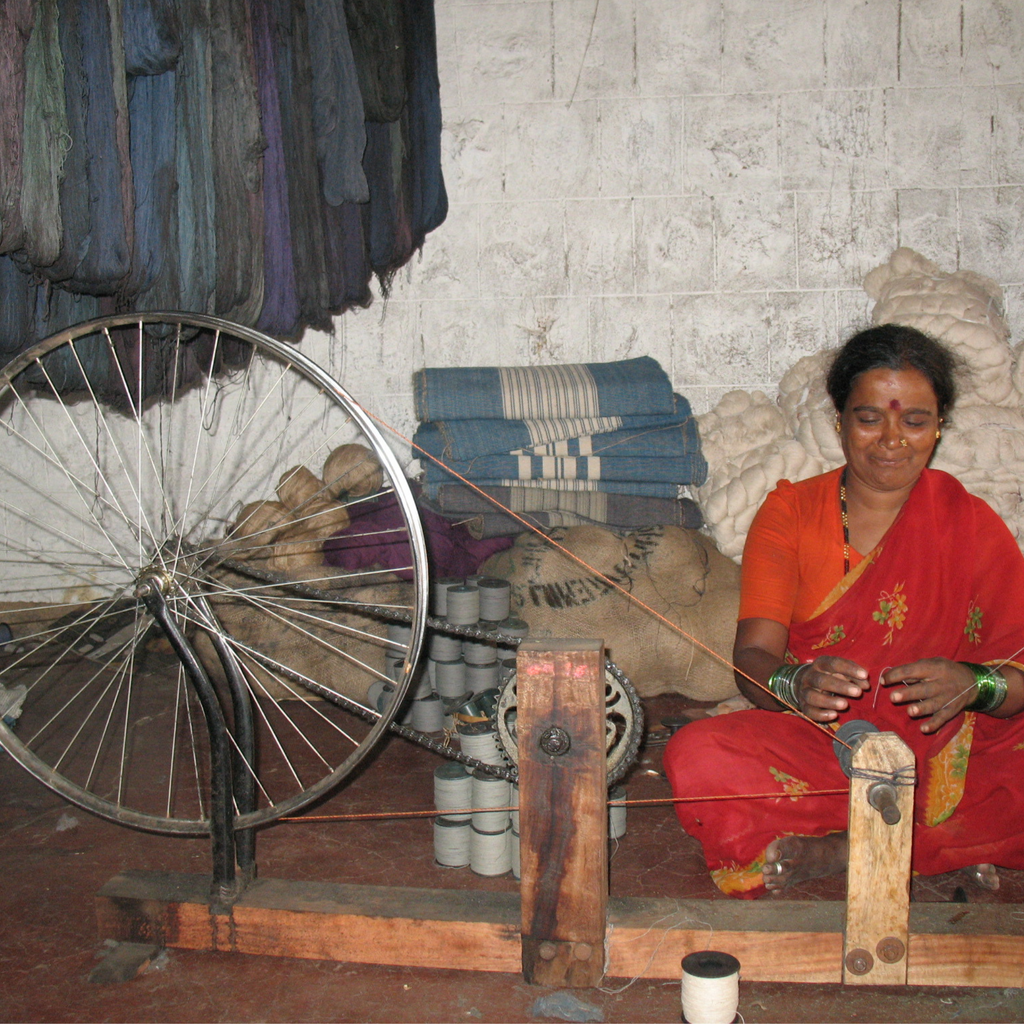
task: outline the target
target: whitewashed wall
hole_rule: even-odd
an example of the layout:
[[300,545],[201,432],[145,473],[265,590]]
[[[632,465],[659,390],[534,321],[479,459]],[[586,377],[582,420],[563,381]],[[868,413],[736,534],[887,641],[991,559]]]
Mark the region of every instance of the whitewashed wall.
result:
[[915,248],[947,270],[970,269],[994,278],[1006,288],[1011,329],[1018,338],[1024,263],[1024,2],[1008,0],[436,0],[445,174],[451,206],[446,224],[428,236],[422,254],[396,277],[390,299],[337,318],[335,338],[309,337],[303,349],[331,366],[356,398],[407,435],[415,427],[410,374],[423,365],[483,365],[608,360],[644,354],[656,357],[700,413],[731,388],[773,390],[791,363],[866,323],[871,304],[861,289],[862,277],[901,244]]

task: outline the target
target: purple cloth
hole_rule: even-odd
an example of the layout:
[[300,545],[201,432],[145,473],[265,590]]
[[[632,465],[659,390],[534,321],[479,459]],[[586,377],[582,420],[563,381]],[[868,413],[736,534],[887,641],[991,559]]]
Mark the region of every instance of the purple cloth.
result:
[[[379,498],[350,505],[351,524],[324,543],[324,557],[327,564],[352,571],[376,568],[392,571],[405,580],[412,580],[412,560],[405,521],[395,496],[390,493]],[[419,511],[425,535],[431,577],[457,577],[475,573],[490,556],[512,546],[514,538],[509,536],[475,539],[464,525],[453,523],[419,503]]]

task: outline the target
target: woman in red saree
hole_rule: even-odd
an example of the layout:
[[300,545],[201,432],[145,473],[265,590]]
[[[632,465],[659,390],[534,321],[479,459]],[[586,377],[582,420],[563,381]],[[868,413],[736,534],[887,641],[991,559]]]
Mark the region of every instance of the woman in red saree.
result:
[[[952,358],[943,347],[913,329],[888,325],[859,333],[841,349],[827,377],[847,466],[796,485],[782,480],[754,518],[744,553],[740,612],[734,656],[738,685],[756,708],[692,723],[678,732],[665,750],[665,766],[683,828],[701,841],[714,880],[726,893],[747,897],[845,868],[848,782],[833,751],[830,730],[853,718],[899,734],[914,752],[917,766],[913,868],[924,875],[966,868],[981,885],[998,886],[997,866],[1024,869],[1024,558],[1001,518],[947,474],[926,468],[955,395]],[[686,797],[748,795],[753,798],[686,802]]]

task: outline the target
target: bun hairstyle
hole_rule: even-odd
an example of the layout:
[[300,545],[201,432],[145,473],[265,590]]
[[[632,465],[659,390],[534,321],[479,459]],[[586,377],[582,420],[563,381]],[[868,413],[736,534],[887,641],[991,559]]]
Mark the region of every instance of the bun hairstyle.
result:
[[885,324],[861,331],[851,337],[836,353],[826,375],[826,388],[837,411],[841,414],[858,377],[872,369],[916,369],[929,380],[937,400],[939,418],[943,418],[955,402],[957,395],[956,376],[959,368],[957,359],[945,345],[915,328],[896,324]]

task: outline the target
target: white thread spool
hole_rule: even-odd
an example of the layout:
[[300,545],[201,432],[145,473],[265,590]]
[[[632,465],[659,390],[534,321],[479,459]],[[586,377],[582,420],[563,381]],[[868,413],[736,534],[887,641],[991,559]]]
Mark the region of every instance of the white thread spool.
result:
[[474,873],[484,876],[493,877],[507,874],[511,869],[512,863],[511,856],[510,825],[498,833],[481,832],[474,825],[470,825],[470,868]]
[[504,766],[506,762],[498,744],[496,729],[490,726],[478,731],[469,726],[466,731],[459,727],[458,733],[462,752],[486,764],[491,764],[497,766]]
[[479,589],[474,585],[450,586],[447,593],[447,611],[446,616],[449,622],[455,625],[475,625],[479,620]]
[[480,618],[485,621],[492,622],[497,622],[507,619],[510,613],[511,587],[509,581],[491,577],[482,577],[476,584],[480,593]]
[[462,640],[458,637],[454,637],[436,632],[431,634],[429,644],[429,658],[435,661],[455,661],[462,657]]
[[[626,833],[626,805],[608,806],[608,831],[609,839],[619,839]],[[627,795],[624,786],[614,786],[609,793],[609,801],[625,801]]]
[[519,832],[514,828],[510,827],[509,840],[510,841],[511,869],[513,876],[517,879],[521,879],[521,849]]
[[434,663],[434,676],[436,692],[443,698],[452,698],[460,696],[468,691],[466,680],[466,665],[461,659],[450,661],[438,661]]
[[517,660],[513,657],[500,659],[498,663],[499,685],[506,683],[516,674],[517,664]]
[[528,624],[524,620],[513,617],[509,617],[497,623],[497,632],[510,637],[524,638],[528,636],[529,630]]
[[471,640],[464,640],[461,645],[462,658],[467,664],[480,665],[488,665],[497,662],[497,649],[495,645],[485,641]]
[[511,787],[510,802],[510,820],[512,827],[514,833],[518,836],[520,828],[519,786],[518,783],[513,783]]
[[[404,623],[396,623],[392,622],[387,624],[387,638],[391,645],[391,650],[396,653],[404,654],[404,650],[407,649],[412,635],[412,626]],[[401,653],[396,649],[401,647]]]
[[510,821],[510,811],[511,785],[507,780],[490,775],[478,769],[471,774],[472,822],[474,828],[481,832],[493,833],[505,830]]
[[[446,818],[457,821],[468,822],[472,819],[469,810],[472,806],[472,774],[459,762],[449,762],[434,769],[434,800],[436,810],[444,812]],[[465,813],[453,813],[458,811],[465,811]]]
[[371,710],[382,712],[388,705],[395,690],[394,684],[378,679],[371,683],[367,690],[366,703]]
[[738,985],[740,964],[736,958],[726,953],[708,950],[689,954],[682,961],[681,998],[683,1021],[687,1024],[729,1024],[736,1020],[739,997]]
[[434,837],[434,854],[436,863],[443,867],[465,867],[471,863],[471,840],[472,828],[470,822],[439,816],[434,819],[433,831]]
[[447,594],[449,587],[462,585],[464,581],[460,578],[451,577],[436,580],[432,583],[431,592],[433,614],[438,617],[444,617],[447,613]]
[[[434,691],[430,676],[425,665],[421,664],[413,668],[409,685],[406,693],[407,699],[420,700],[430,696]],[[391,677],[397,685],[403,679],[405,663],[401,662],[391,670]]]
[[423,733],[439,733],[443,731],[444,721],[444,708],[441,699],[435,694],[431,693],[428,697],[412,700],[411,705],[411,719],[410,723],[413,729]]
[[494,661],[487,664],[465,664],[465,689],[474,695],[497,687],[499,681],[498,662]]

